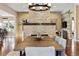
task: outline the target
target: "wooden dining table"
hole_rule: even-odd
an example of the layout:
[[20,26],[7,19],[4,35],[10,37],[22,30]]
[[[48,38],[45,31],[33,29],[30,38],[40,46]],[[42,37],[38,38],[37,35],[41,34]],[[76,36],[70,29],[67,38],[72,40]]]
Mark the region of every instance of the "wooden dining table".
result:
[[64,50],[62,46],[57,43],[54,39],[47,36],[48,37],[41,38],[39,41],[38,39],[31,36],[29,36],[25,38],[21,43],[17,44],[17,45],[14,50],[19,51],[23,50],[28,47],[54,47],[56,51],[63,51]]

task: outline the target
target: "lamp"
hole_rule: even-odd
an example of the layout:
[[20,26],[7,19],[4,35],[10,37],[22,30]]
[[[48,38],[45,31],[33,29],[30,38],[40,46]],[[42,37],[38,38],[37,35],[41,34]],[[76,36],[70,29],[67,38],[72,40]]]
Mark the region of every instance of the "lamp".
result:
[[44,11],[49,10],[51,5],[47,3],[33,3],[29,4],[29,9],[33,11]]

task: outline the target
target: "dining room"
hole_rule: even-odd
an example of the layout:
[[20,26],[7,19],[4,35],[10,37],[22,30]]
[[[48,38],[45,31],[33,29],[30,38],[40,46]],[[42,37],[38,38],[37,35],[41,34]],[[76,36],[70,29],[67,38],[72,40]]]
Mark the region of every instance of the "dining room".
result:
[[[74,4],[72,3],[60,3],[62,4],[58,3],[30,3],[32,4],[26,3],[5,3],[7,4],[3,4],[7,6],[16,12],[16,18],[10,18],[14,20],[15,20],[13,24],[11,24],[15,26],[12,28],[10,28],[15,30],[10,34],[8,33],[10,38],[11,35],[14,38],[8,41],[10,42],[8,43],[15,42],[11,44],[14,46],[10,48],[12,48],[6,55],[5,53],[2,55],[9,56],[70,56],[74,55],[74,48],[72,51],[72,20],[74,16]],[[10,41],[13,40],[15,41]],[[10,23],[9,25],[11,25]],[[13,32],[13,36],[12,34]],[[8,46],[10,46],[9,44]],[[6,38],[5,39],[6,41]],[[6,44],[5,45],[6,47]]]

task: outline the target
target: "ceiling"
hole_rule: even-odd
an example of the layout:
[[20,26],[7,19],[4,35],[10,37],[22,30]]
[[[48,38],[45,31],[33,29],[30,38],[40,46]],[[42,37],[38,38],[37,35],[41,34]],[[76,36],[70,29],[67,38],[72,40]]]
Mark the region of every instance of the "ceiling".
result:
[[[74,8],[74,4],[72,3],[53,3],[52,2],[50,11],[57,12],[64,12],[70,9],[71,10],[75,9]],[[11,8],[17,12],[27,12],[29,10],[28,7],[28,3],[6,3],[7,6]]]
[[5,11],[1,10],[0,11],[0,16],[15,16]]
[[53,5],[52,3],[51,11],[56,11],[63,12],[63,13],[69,10],[73,11],[74,9],[74,4],[72,3],[54,3]]
[[17,12],[27,12],[28,10],[28,4],[26,3],[6,3],[7,6],[11,8]]

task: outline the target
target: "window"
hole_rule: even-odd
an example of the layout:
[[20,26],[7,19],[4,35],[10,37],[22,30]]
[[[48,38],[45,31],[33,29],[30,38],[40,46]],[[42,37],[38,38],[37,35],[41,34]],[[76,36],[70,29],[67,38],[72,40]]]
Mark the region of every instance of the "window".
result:
[[7,35],[5,39],[4,37],[3,44],[4,48],[6,49],[10,49],[10,50],[14,49],[15,45],[15,37],[16,39],[15,35],[16,31],[16,26],[15,28],[16,24],[15,19],[11,18],[2,19],[4,18],[0,19],[0,28],[1,28],[5,29],[4,28],[8,31],[8,35]]

